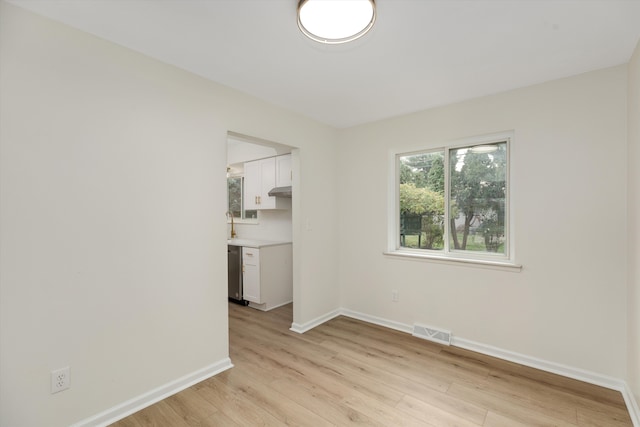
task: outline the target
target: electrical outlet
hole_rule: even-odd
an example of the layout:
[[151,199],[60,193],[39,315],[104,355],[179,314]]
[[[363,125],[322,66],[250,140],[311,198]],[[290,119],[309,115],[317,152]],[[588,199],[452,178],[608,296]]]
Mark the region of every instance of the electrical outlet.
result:
[[398,302],[399,300],[399,294],[398,290],[393,290],[392,293],[392,301],[394,302]]
[[52,394],[68,389],[70,386],[70,367],[65,367],[63,368],[51,371],[51,394]]

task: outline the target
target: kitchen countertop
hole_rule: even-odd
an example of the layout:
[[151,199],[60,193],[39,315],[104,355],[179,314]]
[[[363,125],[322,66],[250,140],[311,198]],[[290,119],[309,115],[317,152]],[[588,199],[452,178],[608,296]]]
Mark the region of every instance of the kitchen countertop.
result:
[[247,247],[258,248],[270,246],[275,246],[280,245],[291,244],[291,241],[280,241],[262,240],[254,239],[236,238],[231,239],[227,239],[227,243],[229,245]]

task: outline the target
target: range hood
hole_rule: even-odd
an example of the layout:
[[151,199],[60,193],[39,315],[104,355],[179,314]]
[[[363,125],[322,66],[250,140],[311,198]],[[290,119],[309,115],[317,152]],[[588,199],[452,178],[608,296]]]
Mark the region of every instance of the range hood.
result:
[[285,186],[283,187],[276,187],[269,191],[267,195],[271,196],[286,198],[291,198],[292,196],[292,190],[291,186]]

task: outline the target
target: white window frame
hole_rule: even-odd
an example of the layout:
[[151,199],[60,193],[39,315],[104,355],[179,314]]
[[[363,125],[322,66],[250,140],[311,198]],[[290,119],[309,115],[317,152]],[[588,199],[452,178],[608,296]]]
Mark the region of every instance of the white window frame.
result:
[[[393,150],[389,152],[388,225],[388,246],[385,255],[421,260],[449,263],[461,263],[500,269],[513,270],[519,270],[523,267],[516,263],[515,252],[514,186],[513,173],[513,149],[514,131],[509,131],[488,135],[473,137],[425,147],[421,149]],[[448,223],[450,204],[450,163],[450,151],[455,149],[500,142],[507,142],[507,159],[505,203],[506,214],[505,223],[505,254],[456,250],[450,248],[450,232]],[[445,177],[445,216],[444,249],[437,250],[406,248],[400,246],[400,204],[399,200],[400,180],[400,157],[414,154],[444,151]]]
[[[259,224],[260,211],[258,209],[256,218],[246,218],[245,215],[246,211],[244,208],[244,174],[234,174],[227,177],[227,181],[230,178],[240,178],[241,182],[241,218],[234,217],[234,223],[239,224]],[[227,210],[229,210],[229,196],[228,183],[227,186]],[[231,222],[230,218],[228,218],[226,223],[230,224]]]

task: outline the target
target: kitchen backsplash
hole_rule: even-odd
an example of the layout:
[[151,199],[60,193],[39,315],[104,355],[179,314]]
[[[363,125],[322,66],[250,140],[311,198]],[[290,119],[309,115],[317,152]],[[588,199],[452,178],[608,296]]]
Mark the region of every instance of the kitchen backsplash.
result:
[[[235,228],[238,238],[283,241],[292,241],[292,221],[291,210],[266,210],[260,211],[258,224],[252,224],[236,223]],[[227,236],[230,236],[230,225],[229,223]]]

